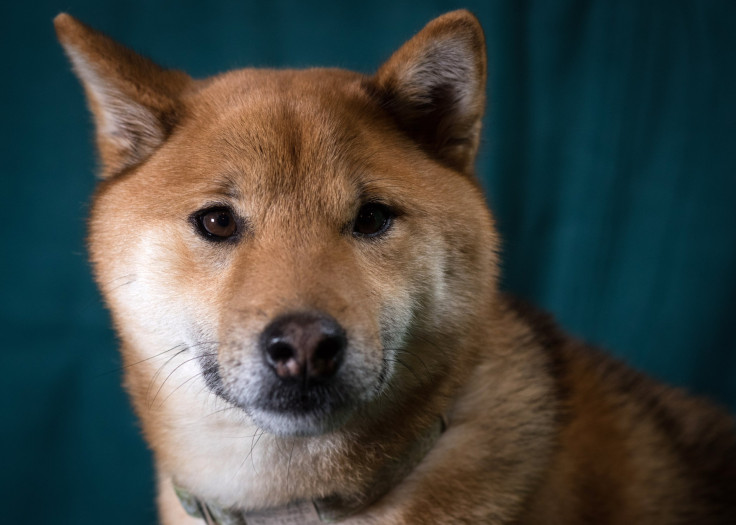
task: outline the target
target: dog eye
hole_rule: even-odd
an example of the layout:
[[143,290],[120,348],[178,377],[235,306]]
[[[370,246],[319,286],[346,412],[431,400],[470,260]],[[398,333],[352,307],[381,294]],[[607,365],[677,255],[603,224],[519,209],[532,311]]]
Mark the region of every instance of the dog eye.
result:
[[367,203],[362,206],[358,212],[353,227],[353,234],[357,236],[366,237],[375,237],[384,233],[391,225],[393,216],[390,209],[385,205],[378,203]]
[[237,233],[238,227],[236,219],[233,212],[229,208],[223,207],[204,209],[195,215],[195,223],[200,234],[208,240],[217,241],[223,241],[231,238]]

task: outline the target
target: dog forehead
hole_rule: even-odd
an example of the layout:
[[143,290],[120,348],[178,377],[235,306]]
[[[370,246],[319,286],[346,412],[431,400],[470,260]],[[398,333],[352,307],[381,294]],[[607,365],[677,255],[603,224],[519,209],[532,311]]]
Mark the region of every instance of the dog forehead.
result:
[[376,159],[377,145],[374,121],[381,121],[377,109],[360,87],[361,75],[339,70],[276,71],[260,70],[241,70],[218,77],[208,82],[187,101],[189,115],[178,141],[186,148],[183,157],[188,159],[188,168],[203,173],[226,174],[229,180],[240,180],[249,194],[260,186],[270,194],[283,193],[305,184],[312,192],[331,185],[355,187],[362,172],[369,172]]
[[355,121],[369,115],[369,98],[361,87],[362,76],[348,71],[324,69],[279,71],[254,69],[233,71],[204,82],[187,103],[193,122],[199,126],[207,122],[211,131],[231,145],[259,150],[266,146],[286,146],[290,149],[300,146],[329,146],[331,142],[350,140],[356,129]]

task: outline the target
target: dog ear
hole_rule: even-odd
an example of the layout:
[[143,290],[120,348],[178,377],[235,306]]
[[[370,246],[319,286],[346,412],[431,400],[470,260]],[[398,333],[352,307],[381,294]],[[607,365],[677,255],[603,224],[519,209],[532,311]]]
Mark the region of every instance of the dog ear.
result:
[[180,116],[179,95],[192,81],[186,74],[176,71],[165,70],[146,58],[142,57],[68,15],[63,13],[55,18],[54,23],[58,37],[85,89],[89,105],[95,119],[97,144],[102,164],[102,177],[109,177],[143,161],[168,137]]
[[465,173],[471,173],[480,137],[481,122],[485,104],[486,58],[484,34],[477,18],[468,11],[458,10],[436,18],[397,51],[390,58],[367,83],[369,91],[378,96],[383,106],[392,114],[399,126],[428,152],[442,162]]

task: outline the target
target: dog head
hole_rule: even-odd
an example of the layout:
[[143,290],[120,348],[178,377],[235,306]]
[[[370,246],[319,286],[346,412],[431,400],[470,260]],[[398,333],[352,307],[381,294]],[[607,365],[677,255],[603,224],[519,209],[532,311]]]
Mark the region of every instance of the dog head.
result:
[[96,276],[123,343],[129,388],[142,419],[153,409],[165,413],[175,426],[178,403],[199,411],[197,400],[215,397],[273,435],[316,435],[355,425],[402,405],[441,405],[471,360],[468,327],[486,316],[496,277],[495,239],[490,216],[472,172],[484,105],[486,64],[483,35],[476,18],[463,10],[436,19],[395,53],[372,77],[339,70],[238,70],[200,81],[159,67],[64,14],[55,19],[58,35],[83,83],[95,121],[102,178],[93,207],[89,243]]

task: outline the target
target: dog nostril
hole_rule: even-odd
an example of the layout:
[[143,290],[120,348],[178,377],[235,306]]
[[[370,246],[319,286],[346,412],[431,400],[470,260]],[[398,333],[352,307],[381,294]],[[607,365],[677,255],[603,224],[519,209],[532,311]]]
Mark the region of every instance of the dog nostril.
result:
[[283,378],[296,377],[303,375],[305,368],[305,364],[303,359],[298,350],[288,342],[277,338],[272,338],[268,343],[265,349],[266,359],[269,365],[274,369],[278,376]]
[[267,344],[266,352],[269,362],[273,365],[280,363],[284,363],[295,356],[295,350],[289,343],[276,339],[274,339]]
[[322,377],[332,375],[337,369],[340,362],[346,346],[346,340],[343,334],[335,334],[327,336],[319,342],[314,352],[313,357],[309,371],[309,376]]

